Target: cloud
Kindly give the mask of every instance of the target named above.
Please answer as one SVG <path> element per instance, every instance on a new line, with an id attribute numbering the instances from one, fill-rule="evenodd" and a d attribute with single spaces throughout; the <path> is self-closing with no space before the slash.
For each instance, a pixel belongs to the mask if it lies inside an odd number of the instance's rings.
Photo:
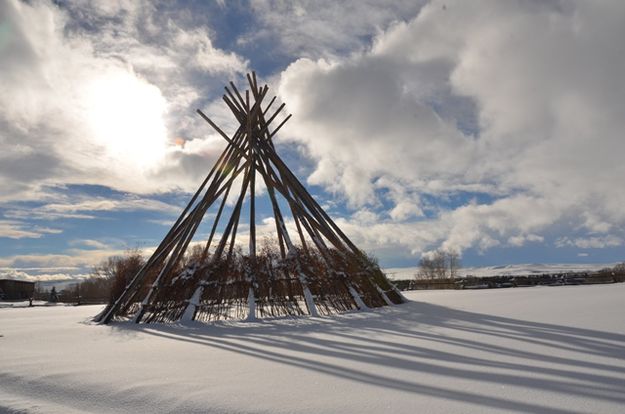
<path id="1" fill-rule="evenodd" d="M 413 17 L 425 2 L 412 0 L 374 1 L 308 1 L 286 2 L 270 0 L 259 0 L 251 3 L 260 27 L 239 40 L 240 43 L 252 43 L 260 39 L 267 39 L 280 45 L 279 50 L 289 55 L 316 58 L 348 54 L 365 47 L 374 32 L 385 29 L 392 22 Z"/>
<path id="2" fill-rule="evenodd" d="M 81 279 L 90 275 L 93 268 L 108 258 L 114 256 L 123 256 L 127 250 L 113 248 L 103 243 L 92 240 L 84 240 L 79 243 L 90 248 L 86 249 L 80 248 L 71 248 L 57 254 L 24 254 L 0 257 L 0 277 L 7 277 L 33 281 Z M 140 253 L 146 256 L 152 253 L 155 246 L 140 249 Z"/>
<path id="3" fill-rule="evenodd" d="M 485 251 L 493 246 L 542 242 L 549 231 L 607 233 L 601 240 L 619 238 L 625 227 L 625 192 L 621 190 L 624 175 L 622 125 L 625 114 L 625 90 L 620 79 L 625 68 L 623 6 L 621 2 L 588 3 L 581 1 L 561 2 L 485 1 L 476 3 L 431 1 L 413 20 L 396 24 L 376 37 L 371 49 L 344 58 L 298 59 L 280 74 L 280 94 L 294 115 L 282 136 L 285 141 L 297 143 L 317 165 L 307 180 L 343 196 L 352 208 L 376 207 L 391 204 L 378 225 L 358 228 L 357 220 L 350 224 L 358 238 L 380 246 L 390 242 L 417 253 L 439 245 L 462 249 L 475 248 Z M 464 205 L 446 207 L 441 203 L 424 219 L 424 196 L 431 200 L 465 197 Z M 486 201 L 476 202 L 469 194 L 486 194 Z"/>
<path id="4" fill-rule="evenodd" d="M 2 36 L 0 43 L 0 135 L 3 151 L 0 155 L 0 190 L 3 200 L 19 200 L 36 198 L 42 186 L 66 184 L 97 184 L 135 193 L 161 192 L 178 188 L 191 190 L 224 145 L 223 139 L 209 133 L 199 118 L 192 113 L 191 106 L 203 104 L 215 77 L 233 76 L 247 70 L 247 62 L 237 55 L 214 47 L 207 29 L 187 24 L 183 11 L 170 10 L 165 13 L 149 2 L 112 2 L 71 1 L 60 6 L 47 1 L 25 2 L 11 0 L 0 5 Z M 175 143 L 181 139 L 190 143 L 183 148 Z"/>
<path id="5" fill-rule="evenodd" d="M 96 240 L 88 239 L 83 239 L 81 240 L 75 240 L 70 242 L 71 245 L 77 246 L 81 246 L 98 249 L 103 250 L 109 248 L 109 245 L 100 241 Z"/>
<path id="6" fill-rule="evenodd" d="M 35 282 L 57 281 L 78 280 L 89 277 L 89 274 L 59 273 L 44 273 L 33 275 L 22 269 L 17 269 L 8 268 L 4 269 L 0 269 L 0 280 L 5 278 L 15 280 L 21 280 Z"/>
<path id="7" fill-rule="evenodd" d="M 556 241 L 556 246 L 561 247 L 574 246 L 583 249 L 599 249 L 609 247 L 615 247 L 622 246 L 625 242 L 623 238 L 612 235 L 607 235 L 605 236 L 599 236 L 584 238 L 576 238 L 562 237 Z"/>
<path id="8" fill-rule="evenodd" d="M 508 239 L 508 244 L 512 246 L 516 246 L 518 247 L 522 246 L 527 242 L 542 242 L 544 241 L 544 237 L 532 234 L 527 234 L 529 235 L 525 235 L 513 236 Z"/>
<path id="9" fill-rule="evenodd" d="M 401 2 L 280 2 L 268 0 L 251 3 L 255 26 L 239 39 L 239 45 L 276 44 L 271 56 L 296 57 L 286 69 L 269 77 L 294 116 L 281 132 L 278 144 L 294 144 L 302 151 L 308 183 L 323 186 L 333 197 L 334 213 L 359 246 L 380 251 L 421 253 L 440 246 L 485 251 L 493 247 L 521 247 L 528 243 L 550 243 L 555 237 L 557 246 L 615 246 L 625 233 L 625 204 L 622 122 L 625 117 L 625 90 L 620 79 L 625 68 L 623 6 L 622 2 L 544 2 L 484 0 L 469 4 L 459 1 Z M 228 131 L 234 126 L 230 112 L 220 103 L 203 97 L 216 95 L 226 76 L 238 78 L 250 65 L 244 57 L 216 46 L 213 33 L 188 9 L 143 1 L 8 2 L 0 4 L 0 203 L 39 202 L 29 211 L 8 207 L 0 224 L 0 236 L 29 239 L 60 230 L 32 225 L 30 219 L 95 218 L 98 212 L 115 210 L 179 212 L 179 208 L 142 195 L 173 190 L 193 191 L 226 144 L 190 111 L 200 106 Z M 71 184 L 97 184 L 134 194 L 121 197 L 64 197 L 55 189 Z M 34 263 L 68 264 L 70 251 L 53 257 L 34 259 Z"/>
<path id="10" fill-rule="evenodd" d="M 70 213 L 82 211 L 123 211 L 146 210 L 158 211 L 173 214 L 180 213 L 180 207 L 165 203 L 157 200 L 135 196 L 126 196 L 120 200 L 103 197 L 99 197 L 78 199 L 71 203 L 63 204 L 47 204 L 41 207 L 42 211 L 57 213 Z"/>
<path id="11" fill-rule="evenodd" d="M 0 237 L 4 237 L 13 239 L 34 238 L 40 238 L 47 234 L 57 234 L 62 232 L 62 230 L 48 227 L 38 226 L 23 222 L 11 220 L 0 220 Z"/>
<path id="12" fill-rule="evenodd" d="M 181 212 L 181 207 L 143 196 L 130 194 L 125 194 L 120 197 L 116 195 L 102 196 L 97 197 L 77 194 L 60 194 L 58 190 L 51 189 L 52 194 L 45 203 L 38 206 L 25 208 L 22 204 L 18 203 L 9 204 L 3 214 L 5 218 L 25 221 L 40 220 L 78 219 L 93 220 L 99 217 L 98 213 L 110 211 L 115 212 L 152 211 L 174 216 Z"/>
<path id="13" fill-rule="evenodd" d="M 510 246 L 519 247 L 529 243 L 542 243 L 545 237 L 535 234 L 552 221 L 549 207 L 542 205 L 540 200 L 519 196 L 511 199 L 504 198 L 489 205 L 473 203 L 451 210 L 443 211 L 437 217 L 408 221 L 397 221 L 379 214 L 366 213 L 363 220 L 363 214 L 358 212 L 349 217 L 340 218 L 336 220 L 339 225 L 353 240 L 361 248 L 377 252 L 382 255 L 407 251 L 412 254 L 424 253 L 438 247 L 460 251 L 470 248 L 475 248 L 482 252 L 496 246 Z M 526 215 L 529 207 L 546 212 L 541 215 Z"/>
<path id="14" fill-rule="evenodd" d="M 123 250 L 90 250 L 71 249 L 62 254 L 31 254 L 8 256 L 0 258 L 0 267 L 12 268 L 35 267 L 45 267 L 80 268 L 91 267 L 110 256 L 123 254 Z"/>

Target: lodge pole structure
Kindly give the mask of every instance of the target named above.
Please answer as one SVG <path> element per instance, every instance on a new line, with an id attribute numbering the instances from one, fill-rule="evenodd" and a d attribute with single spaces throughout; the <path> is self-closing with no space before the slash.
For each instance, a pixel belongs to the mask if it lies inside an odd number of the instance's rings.
<path id="1" fill-rule="evenodd" d="M 264 104 L 269 88 L 258 84 L 256 72 L 246 75 L 247 87 L 241 92 L 232 81 L 224 89 L 223 100 L 239 125 L 231 137 L 198 108 L 197 112 L 226 142 L 226 147 L 167 234 L 144 265 L 128 282 L 124 290 L 94 320 L 106 324 L 113 320 L 128 320 L 140 323 L 238 319 L 252 321 L 264 316 L 319 316 L 355 310 L 363 310 L 402 303 L 406 300 L 386 277 L 377 264 L 355 245 L 306 189 L 277 153 L 273 138 L 292 116 L 283 114 L 285 103 L 272 110 L 276 97 Z M 259 228 L 266 232 L 269 218 L 265 218 L 259 227 L 259 204 L 264 199 L 275 230 L 269 245 L 258 247 Z M 196 242 L 198 230 L 208 216 L 212 221 L 206 239 Z M 199 243 L 202 252 L 197 256 L 187 255 L 192 243 Z M 246 250 L 241 240 L 247 237 Z"/>

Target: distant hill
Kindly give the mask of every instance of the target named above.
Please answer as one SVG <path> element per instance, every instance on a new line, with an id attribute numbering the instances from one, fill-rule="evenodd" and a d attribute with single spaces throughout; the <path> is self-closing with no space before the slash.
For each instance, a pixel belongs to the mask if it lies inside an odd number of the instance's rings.
<path id="1" fill-rule="evenodd" d="M 519 264 L 495 266 L 475 267 L 464 267 L 459 270 L 459 276 L 467 276 L 469 275 L 481 277 L 500 276 L 523 275 L 560 273 L 569 272 L 589 272 L 599 270 L 603 268 L 615 266 L 618 263 L 606 263 L 604 264 Z M 389 279 L 394 280 L 412 279 L 419 270 L 418 266 L 413 267 L 395 268 L 388 268 L 384 269 Z"/>

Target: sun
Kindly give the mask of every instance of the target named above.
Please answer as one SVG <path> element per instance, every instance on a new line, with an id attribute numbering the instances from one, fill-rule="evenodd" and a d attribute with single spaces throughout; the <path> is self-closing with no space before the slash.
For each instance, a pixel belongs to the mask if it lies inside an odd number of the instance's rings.
<path id="1" fill-rule="evenodd" d="M 143 170 L 153 168 L 156 164 L 166 154 L 167 140 L 167 131 L 164 121 L 167 105 L 166 101 L 159 88 L 147 82 L 128 72 L 121 72 L 107 75 L 92 81 L 86 88 L 86 101 L 88 122 L 96 142 L 105 148 L 107 155 L 114 161 L 131 163 Z"/>

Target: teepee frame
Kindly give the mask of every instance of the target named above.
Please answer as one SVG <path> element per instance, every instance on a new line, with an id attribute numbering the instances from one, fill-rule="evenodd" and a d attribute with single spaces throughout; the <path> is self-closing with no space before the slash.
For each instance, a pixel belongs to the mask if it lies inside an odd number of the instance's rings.
<path id="1" fill-rule="evenodd" d="M 291 116 L 286 116 L 276 127 L 271 128 L 286 105 L 282 104 L 267 118 L 276 96 L 263 108 L 263 103 L 268 91 L 267 85 L 258 87 L 255 72 L 247 75 L 249 89 L 241 93 L 232 82 L 222 98 L 240 124 L 231 138 L 199 109 L 198 114 L 226 140 L 228 145 L 172 227 L 146 263 L 129 282 L 123 292 L 95 319 L 103 324 L 115 319 L 131 319 L 137 322 L 167 322 L 197 320 L 205 321 L 234 318 L 253 320 L 258 316 L 310 315 L 315 316 L 402 303 L 404 297 L 386 278 L 375 262 L 358 249 L 314 199 L 276 153 L 273 138 Z M 272 210 L 279 252 L 258 252 L 256 228 L 257 179 L 263 180 Z M 216 207 L 215 217 L 200 257 L 182 269 L 180 264 L 204 216 L 211 207 Z M 249 216 L 248 255 L 242 254 L 236 244 L 237 232 L 246 199 Z M 288 210 L 292 219 L 289 231 L 282 209 Z M 227 206 L 237 188 L 239 192 L 232 207 Z M 223 220 L 225 210 L 232 210 L 227 221 Z"/>

